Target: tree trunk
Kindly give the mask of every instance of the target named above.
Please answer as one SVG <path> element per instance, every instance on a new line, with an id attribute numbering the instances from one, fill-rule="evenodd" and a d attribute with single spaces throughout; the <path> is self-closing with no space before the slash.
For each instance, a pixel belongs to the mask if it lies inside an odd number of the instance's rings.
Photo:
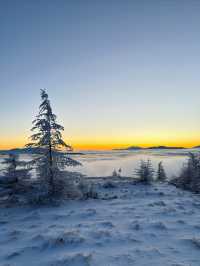
<path id="1" fill-rule="evenodd" d="M 53 182 L 54 184 L 53 180 L 54 182 L 53 177 L 53 171 L 52 166 L 53 168 L 53 161 L 52 152 L 51 139 L 49 142 L 49 160 L 50 170 L 49 168 L 50 172 L 50 180 L 49 184 L 50 186 L 49 190 L 49 194 L 53 194 L 54 192 L 54 186 Z"/>

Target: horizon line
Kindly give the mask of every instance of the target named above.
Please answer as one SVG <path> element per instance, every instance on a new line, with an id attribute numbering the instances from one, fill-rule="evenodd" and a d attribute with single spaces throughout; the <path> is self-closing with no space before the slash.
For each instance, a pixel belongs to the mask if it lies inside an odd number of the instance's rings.
<path id="1" fill-rule="evenodd" d="M 78 151 L 91 150 L 114 150 L 127 149 L 131 147 L 137 147 L 142 149 L 146 149 L 154 147 L 161 147 L 178 148 L 182 148 L 189 149 L 194 148 L 198 146 L 200 146 L 200 144 L 188 145 L 174 145 L 160 144 L 154 145 L 154 144 L 152 145 L 115 145 L 111 146 L 111 145 L 94 145 L 79 146 L 74 145 L 73 150 Z M 0 147 L 0 150 L 4 150 L 7 151 L 17 149 L 24 149 L 27 147 L 23 146 L 19 145 L 19 146 L 2 147 Z"/>

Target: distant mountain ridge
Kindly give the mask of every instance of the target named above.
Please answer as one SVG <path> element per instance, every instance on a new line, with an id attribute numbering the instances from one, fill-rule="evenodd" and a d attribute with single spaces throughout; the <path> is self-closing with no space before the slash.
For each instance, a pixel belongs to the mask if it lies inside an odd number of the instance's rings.
<path id="1" fill-rule="evenodd" d="M 170 146 L 153 146 L 151 147 L 146 148 L 148 149 L 187 149 L 184 147 Z"/>
<path id="2" fill-rule="evenodd" d="M 139 146 L 131 146 L 126 148 L 112 149 L 115 150 L 141 150 L 156 149 L 164 150 L 167 149 L 188 149 L 184 147 L 170 146 L 152 146 L 144 148 Z M 196 148 L 200 148 L 200 146 L 196 146 L 198 147 L 193 147 Z"/>
<path id="3" fill-rule="evenodd" d="M 155 150 L 153 149 L 163 150 L 170 149 L 168 150 L 179 149 L 190 149 L 190 148 L 173 146 L 167 146 L 161 145 L 163 146 L 152 146 L 144 148 L 145 147 L 136 146 L 132 146 L 125 148 L 116 148 L 112 150 L 117 151 L 126 151 L 149 150 Z M 41 148 L 14 148 L 16 149 L 4 150 L 0 150 L 0 155 L 7 155 L 11 153 L 16 154 L 39 154 L 43 153 L 43 149 Z M 84 155 L 84 153 L 80 152 L 64 152 L 64 151 L 62 152 L 66 154 L 77 155 Z M 199 145 L 191 148 L 191 149 L 200 149 L 200 145 Z"/>

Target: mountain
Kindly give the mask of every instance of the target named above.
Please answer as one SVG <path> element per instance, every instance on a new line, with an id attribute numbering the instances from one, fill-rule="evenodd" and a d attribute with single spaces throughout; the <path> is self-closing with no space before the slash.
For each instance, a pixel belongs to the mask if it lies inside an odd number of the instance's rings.
<path id="1" fill-rule="evenodd" d="M 154 146 L 145 148 L 137 146 L 131 146 L 127 148 L 112 149 L 115 150 L 139 150 L 154 149 L 158 149 L 162 150 L 169 149 L 187 149 L 184 147 L 179 147 L 173 146 L 175 147 L 171 146 Z M 200 146 L 195 147 L 198 148 L 200 148 Z"/>
<path id="2" fill-rule="evenodd" d="M 131 146 L 126 149 L 128 150 L 140 150 L 144 148 L 137 146 L 136 146 Z"/>
<path id="3" fill-rule="evenodd" d="M 151 146 L 153 147 L 149 147 L 145 149 L 187 149 L 184 147 L 179 147 L 173 146 L 175 147 L 171 146 Z"/>

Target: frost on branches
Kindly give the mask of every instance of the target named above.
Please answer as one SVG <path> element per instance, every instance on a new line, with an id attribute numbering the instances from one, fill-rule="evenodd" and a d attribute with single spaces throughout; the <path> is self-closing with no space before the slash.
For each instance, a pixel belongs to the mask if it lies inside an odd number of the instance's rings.
<path id="1" fill-rule="evenodd" d="M 3 175 L 0 179 L 0 197 L 3 196 L 7 196 L 7 199 L 16 201 L 15 200 L 17 195 L 19 195 L 23 190 L 23 192 L 28 191 L 26 190 L 30 188 L 27 185 L 30 179 L 30 173 L 31 169 L 28 165 L 26 161 L 19 160 L 19 159 L 18 155 L 10 153 L 8 157 L 4 159 L 5 160 L 1 163 L 6 166 L 4 167 L 6 168 L 2 169 Z"/>
<path id="2" fill-rule="evenodd" d="M 48 188 L 48 194 L 56 194 L 56 186 L 57 180 L 61 175 L 61 169 L 64 169 L 65 166 L 75 166 L 80 165 L 80 163 L 66 156 L 66 155 L 61 149 L 65 149 L 71 152 L 72 147 L 63 141 L 61 131 L 64 131 L 64 127 L 58 124 L 56 115 L 52 111 L 51 105 L 49 100 L 48 95 L 45 90 L 41 90 L 41 103 L 39 107 L 39 113 L 33 121 L 33 126 L 31 130 L 35 133 L 30 137 L 31 142 L 25 146 L 34 148 L 41 148 L 42 154 L 37 158 L 32 161 L 31 164 L 36 165 L 37 172 L 40 179 L 44 181 Z"/>
<path id="3" fill-rule="evenodd" d="M 139 178 L 139 182 L 140 181 L 147 184 L 152 182 L 153 180 L 154 170 L 153 168 L 150 160 L 145 161 L 141 160 L 139 168 L 135 170 L 135 173 L 138 178 Z"/>
<path id="4" fill-rule="evenodd" d="M 2 164 L 6 166 L 6 167 L 4 170 L 4 177 L 5 183 L 16 183 L 24 179 L 29 179 L 30 177 L 29 171 L 31 170 L 31 169 L 26 161 L 19 160 L 19 156 L 15 154 L 10 153 L 7 159 L 6 157 L 2 163 Z"/>

